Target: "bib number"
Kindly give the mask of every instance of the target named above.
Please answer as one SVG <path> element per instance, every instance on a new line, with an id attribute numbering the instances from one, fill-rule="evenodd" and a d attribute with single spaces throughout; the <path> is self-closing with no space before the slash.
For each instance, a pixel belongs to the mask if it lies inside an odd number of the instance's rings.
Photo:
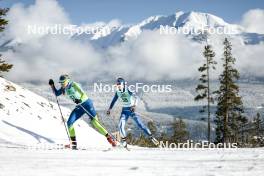
<path id="1" fill-rule="evenodd" d="M 129 102 L 128 98 L 126 97 L 122 97 L 122 101 L 125 102 Z"/>

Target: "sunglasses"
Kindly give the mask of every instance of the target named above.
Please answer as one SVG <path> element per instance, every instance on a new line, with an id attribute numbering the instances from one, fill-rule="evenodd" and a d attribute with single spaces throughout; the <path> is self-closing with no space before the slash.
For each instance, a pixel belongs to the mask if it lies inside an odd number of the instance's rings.
<path id="1" fill-rule="evenodd" d="M 63 81 L 65 82 L 60 82 L 61 85 L 64 86 L 67 84 L 67 81 Z"/>

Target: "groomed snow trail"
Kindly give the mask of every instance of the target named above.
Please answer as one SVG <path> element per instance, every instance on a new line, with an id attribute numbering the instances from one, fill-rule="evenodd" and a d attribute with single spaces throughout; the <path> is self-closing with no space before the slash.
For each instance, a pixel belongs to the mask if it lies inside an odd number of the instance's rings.
<path id="1" fill-rule="evenodd" d="M 167 150 L 157 149 L 133 148 L 130 152 L 123 150 L 117 150 L 105 152 L 99 149 L 94 149 L 83 151 L 59 150 L 34 150 L 10 149 L 0 148 L 0 176 L 58 176 L 80 176 L 84 175 L 113 176 L 147 175 L 168 176 L 216 176 L 245 176 L 243 175 L 258 176 L 263 175 L 264 171 L 264 149 L 209 149 L 185 149 Z"/>

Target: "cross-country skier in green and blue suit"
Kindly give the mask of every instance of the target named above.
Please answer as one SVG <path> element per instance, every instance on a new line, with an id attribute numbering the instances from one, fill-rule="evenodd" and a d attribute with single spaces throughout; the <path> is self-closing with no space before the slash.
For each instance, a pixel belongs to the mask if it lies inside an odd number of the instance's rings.
<path id="1" fill-rule="evenodd" d="M 110 144 L 114 147 L 116 146 L 116 141 L 114 141 L 105 128 L 99 123 L 96 111 L 93 105 L 92 101 L 83 90 L 79 84 L 71 80 L 68 75 L 61 75 L 59 79 L 59 83 L 61 84 L 61 88 L 60 89 L 56 89 L 54 83 L 55 82 L 51 79 L 49 80 L 49 84 L 51 87 L 56 96 L 65 95 L 71 99 L 76 105 L 74 109 L 71 113 L 69 118 L 67 122 L 67 125 L 71 141 L 71 145 L 72 149 L 77 149 L 77 144 L 74 127 L 73 126 L 74 122 L 78 120 L 82 115 L 86 114 L 90 117 L 91 121 L 91 124 L 97 129 L 100 134 L 104 135 Z"/>

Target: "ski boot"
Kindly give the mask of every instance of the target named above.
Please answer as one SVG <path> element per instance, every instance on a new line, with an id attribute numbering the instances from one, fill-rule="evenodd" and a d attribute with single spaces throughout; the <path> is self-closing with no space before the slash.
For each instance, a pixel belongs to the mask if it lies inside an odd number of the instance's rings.
<path id="1" fill-rule="evenodd" d="M 128 146 L 126 139 L 128 139 L 126 137 L 122 137 L 120 142 L 122 147 L 124 147 L 127 151 L 131 151 L 130 150 Z"/>
<path id="2" fill-rule="evenodd" d="M 155 139 L 151 134 L 150 139 L 156 147 L 157 146 L 159 145 L 159 141 L 156 139 Z"/>
<path id="3" fill-rule="evenodd" d="M 124 148 L 128 148 L 127 147 L 126 137 L 122 137 L 121 140 L 121 144 Z"/>
<path id="4" fill-rule="evenodd" d="M 111 147 L 116 147 L 117 143 L 116 145 L 116 141 L 114 141 L 112 137 L 108 134 L 105 136 L 107 137 L 107 141 L 113 146 Z"/>
<path id="5" fill-rule="evenodd" d="M 69 144 L 65 145 L 65 148 L 71 148 L 73 150 L 77 150 L 77 144 L 76 137 L 70 137 L 71 143 L 72 144 Z"/>

